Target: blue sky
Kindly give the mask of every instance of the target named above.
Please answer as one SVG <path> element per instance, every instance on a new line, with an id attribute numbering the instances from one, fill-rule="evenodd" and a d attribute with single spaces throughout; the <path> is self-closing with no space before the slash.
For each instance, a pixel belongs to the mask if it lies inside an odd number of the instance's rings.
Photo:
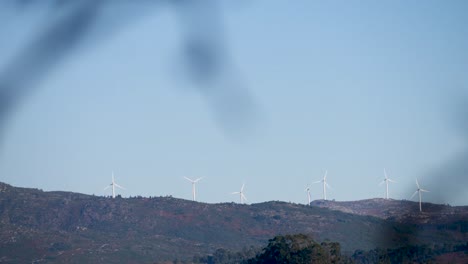
<path id="1" fill-rule="evenodd" d="M 122 196 L 150 196 L 169 195 L 190 200 L 190 184 L 183 177 L 205 177 L 198 185 L 198 200 L 211 203 L 237 201 L 239 197 L 228 194 L 235 191 L 245 182 L 245 194 L 250 203 L 277 200 L 305 203 L 308 199 L 304 190 L 308 184 L 321 178 L 326 169 L 331 187 L 327 195 L 331 200 L 355 200 L 384 196 L 384 187 L 379 185 L 386 167 L 389 177 L 399 182 L 390 186 L 390 197 L 407 200 L 415 190 L 415 178 L 432 193 L 423 194 L 424 200 L 466 206 L 468 188 L 454 189 L 449 176 L 433 173 L 466 151 L 466 135 L 459 130 L 456 102 L 468 86 L 468 30 L 467 3 L 463 1 L 355 1 L 246 1 L 239 4 L 224 2 L 221 6 L 224 38 L 233 74 L 250 95 L 256 107 L 246 115 L 255 115 L 255 126 L 240 123 L 233 133 L 219 117 L 217 110 L 183 73 L 180 53 L 184 32 L 172 9 L 164 8 L 127 25 L 118 33 L 100 35 L 71 55 L 37 84 L 36 88 L 18 108 L 4 130 L 0 152 L 0 180 L 17 186 L 108 195 L 103 189 L 110 181 L 112 170 L 118 183 L 126 187 Z M 8 32 L 11 40 L 5 43 L 0 55 L 7 62 L 34 34 L 42 18 L 40 12 L 32 10 L 20 17 L 10 16 L 12 22 L 1 32 Z M 316 184 L 312 186 L 312 199 L 321 199 L 321 186 Z M 447 184 L 442 184 L 434 177 L 448 177 Z M 447 193 L 453 189 L 459 193 L 440 196 L 436 192 Z"/>

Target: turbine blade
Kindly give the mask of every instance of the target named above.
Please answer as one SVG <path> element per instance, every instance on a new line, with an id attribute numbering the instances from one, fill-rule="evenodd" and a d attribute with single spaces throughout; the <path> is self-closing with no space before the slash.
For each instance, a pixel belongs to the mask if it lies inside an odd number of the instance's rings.
<path id="1" fill-rule="evenodd" d="M 197 182 L 204 178 L 205 177 L 202 177 L 198 178 L 195 180 L 193 181 L 196 182 Z"/>
<path id="2" fill-rule="evenodd" d="M 390 182 L 395 183 L 396 183 L 398 182 L 388 178 L 387 180 Z"/>
<path id="3" fill-rule="evenodd" d="M 321 180 L 317 181 L 316 181 L 311 184 L 321 183 L 323 181 Z"/>
<path id="4" fill-rule="evenodd" d="M 334 189 L 327 183 L 325 183 L 325 186 L 330 189 Z"/>
<path id="5" fill-rule="evenodd" d="M 191 182 L 195 182 L 193 180 L 189 178 L 184 176 L 183 178 L 184 178 L 189 181 Z"/>
<path id="6" fill-rule="evenodd" d="M 241 195 L 244 200 L 247 201 L 248 201 L 248 200 L 243 193 Z"/>
<path id="7" fill-rule="evenodd" d="M 114 184 L 115 186 L 121 189 L 125 189 L 125 188 L 115 183 Z"/>
<path id="8" fill-rule="evenodd" d="M 385 180 L 383 180 L 383 181 L 379 183 L 379 187 L 380 186 L 385 183 Z"/>
<path id="9" fill-rule="evenodd" d="M 384 167 L 384 171 L 385 179 L 389 178 L 387 176 L 386 169 Z"/>
<path id="10" fill-rule="evenodd" d="M 323 179 L 325 180 L 327 176 L 328 170 L 327 171 L 326 169 L 325 174 Z"/>
<path id="11" fill-rule="evenodd" d="M 241 192 L 242 192 L 245 186 L 245 184 L 243 184 L 241 188 Z"/>
<path id="12" fill-rule="evenodd" d="M 417 179 L 416 177 L 416 179 L 416 184 L 419 190 L 420 187 Z"/>
<path id="13" fill-rule="evenodd" d="M 106 189 L 110 188 L 111 185 L 106 186 L 103 190 L 108 190 Z"/>
<path id="14" fill-rule="evenodd" d="M 429 191 L 424 189 L 420 189 L 421 192 L 431 192 Z"/>
<path id="15" fill-rule="evenodd" d="M 411 199 L 419 192 L 417 191 L 416 190 L 410 198 Z"/>
<path id="16" fill-rule="evenodd" d="M 233 192 L 230 194 L 240 194 L 240 192 Z"/>

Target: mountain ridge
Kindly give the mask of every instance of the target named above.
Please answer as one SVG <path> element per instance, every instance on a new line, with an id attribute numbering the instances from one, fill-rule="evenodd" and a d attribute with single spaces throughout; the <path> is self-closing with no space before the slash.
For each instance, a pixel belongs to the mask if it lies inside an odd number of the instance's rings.
<path id="1" fill-rule="evenodd" d="M 434 218 L 428 213 L 410 213 L 398 218 L 392 208 L 388 217 L 370 214 L 373 203 L 376 207 L 383 201 L 351 202 L 315 201 L 310 206 L 274 201 L 245 205 L 230 203 L 207 204 L 169 197 L 150 197 L 112 198 L 60 191 L 46 192 L 35 189 L 14 187 L 0 182 L 0 261 L 20 262 L 44 259 L 56 263 L 93 262 L 119 263 L 122 259 L 139 263 L 179 259 L 187 260 L 196 254 L 209 254 L 220 247 L 238 251 L 247 246 L 261 246 L 275 235 L 301 233 L 310 235 L 320 242 L 325 240 L 341 242 L 343 251 L 352 252 L 358 249 L 371 249 L 375 247 L 395 247 L 407 244 L 464 242 L 468 239 L 466 218 L 468 207 L 451 207 L 441 205 L 440 217 Z M 449 214 L 453 208 L 462 214 Z M 417 203 L 408 202 L 409 209 Z M 347 206 L 351 212 L 344 212 Z"/>

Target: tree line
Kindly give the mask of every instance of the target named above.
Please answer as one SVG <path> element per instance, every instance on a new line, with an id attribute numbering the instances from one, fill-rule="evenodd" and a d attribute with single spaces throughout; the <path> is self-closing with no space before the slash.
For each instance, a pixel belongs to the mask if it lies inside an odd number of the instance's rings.
<path id="1" fill-rule="evenodd" d="M 436 257 L 445 253 L 462 252 L 468 257 L 468 242 L 465 244 L 450 244 L 427 246 L 429 245 L 411 245 L 403 246 L 398 248 L 386 249 L 377 248 L 369 251 L 357 250 L 351 255 L 342 254 L 340 244 L 336 242 L 325 242 L 319 243 L 313 240 L 310 236 L 302 234 L 296 234 L 292 235 L 280 235 L 270 239 L 265 247 L 261 248 L 250 247 L 238 252 L 234 252 L 224 249 L 218 249 L 212 254 L 205 256 L 195 256 L 191 262 L 194 263 L 217 264 L 239 263 L 244 264 L 290 263 L 322 263 L 343 264 L 354 263 L 361 264 L 380 263 L 384 264 L 405 263 L 436 263 Z"/>

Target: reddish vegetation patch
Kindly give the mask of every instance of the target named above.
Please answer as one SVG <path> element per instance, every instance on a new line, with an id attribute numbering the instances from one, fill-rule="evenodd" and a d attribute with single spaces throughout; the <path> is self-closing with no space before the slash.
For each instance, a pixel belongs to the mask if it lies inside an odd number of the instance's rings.
<path id="1" fill-rule="evenodd" d="M 259 229 L 250 229 L 249 231 L 248 229 L 248 234 L 254 236 L 271 236 L 271 237 L 275 235 L 275 232 L 273 230 Z"/>
<path id="2" fill-rule="evenodd" d="M 436 263 L 468 263 L 468 254 L 464 252 L 455 252 L 451 253 L 447 253 L 436 257 L 435 260 Z"/>
<path id="3" fill-rule="evenodd" d="M 186 213 L 184 214 L 179 214 L 171 212 L 165 211 L 160 211 L 159 214 L 159 216 L 172 219 L 175 220 L 185 222 L 192 222 L 194 217 L 194 216 L 195 215 Z"/>

